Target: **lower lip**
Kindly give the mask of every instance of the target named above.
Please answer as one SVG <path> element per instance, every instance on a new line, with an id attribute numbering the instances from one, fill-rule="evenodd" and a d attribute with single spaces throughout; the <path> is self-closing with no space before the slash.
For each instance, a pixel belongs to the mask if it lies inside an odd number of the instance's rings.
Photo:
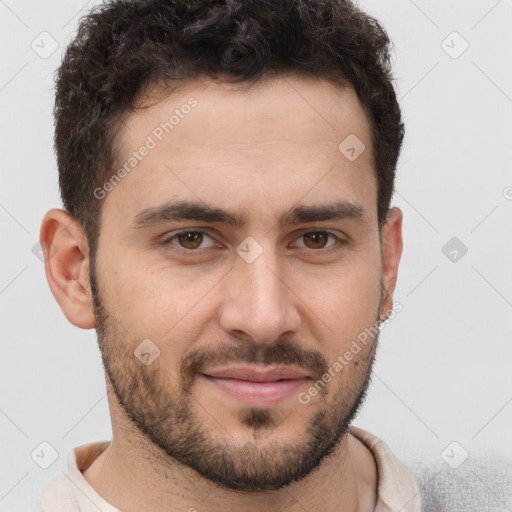
<path id="1" fill-rule="evenodd" d="M 248 405 L 265 407 L 275 405 L 287 398 L 297 393 L 309 380 L 308 378 L 289 379 L 269 382 L 256 382 L 210 376 L 201 374 L 201 376 L 206 380 L 238 400 Z"/>

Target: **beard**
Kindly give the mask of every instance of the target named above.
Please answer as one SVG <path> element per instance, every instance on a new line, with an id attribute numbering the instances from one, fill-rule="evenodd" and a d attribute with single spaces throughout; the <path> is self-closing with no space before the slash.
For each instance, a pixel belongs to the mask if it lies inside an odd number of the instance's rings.
<path id="1" fill-rule="evenodd" d="M 348 430 L 365 399 L 369 385 L 378 341 L 378 333 L 366 352 L 360 351 L 356 365 L 359 373 L 345 382 L 340 376 L 335 377 L 319 391 L 318 400 L 312 405 L 316 410 L 296 440 L 284 440 L 272 435 L 286 419 L 280 412 L 279 406 L 267 408 L 241 407 L 235 411 L 239 423 L 251 431 L 253 440 L 241 445 L 226 429 L 221 436 L 205 422 L 201 423 L 201 415 L 215 420 L 193 395 L 193 390 L 204 365 L 214 366 L 229 363 L 256 363 L 294 365 L 305 370 L 312 378 L 312 383 L 319 381 L 329 368 L 325 357 L 317 351 L 306 351 L 282 338 L 272 345 L 242 342 L 237 339 L 219 346 L 203 347 L 190 351 L 181 359 L 179 375 L 173 375 L 157 360 L 150 366 L 144 366 L 134 355 L 134 350 L 142 340 L 131 335 L 110 315 L 101 302 L 92 267 L 90 276 L 97 335 L 107 382 L 141 442 L 141 446 L 148 446 L 153 460 L 159 459 L 171 467 L 184 465 L 216 485 L 240 493 L 246 493 L 276 490 L 303 479 L 319 467 L 322 461 L 332 453 Z"/>

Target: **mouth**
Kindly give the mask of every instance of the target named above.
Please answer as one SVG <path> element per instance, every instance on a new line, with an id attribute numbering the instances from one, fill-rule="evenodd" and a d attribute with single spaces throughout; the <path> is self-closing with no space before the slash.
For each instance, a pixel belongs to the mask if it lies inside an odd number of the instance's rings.
<path id="1" fill-rule="evenodd" d="M 281 366 L 268 369 L 264 367 L 251 366 L 223 368 L 214 370 L 207 370 L 199 375 L 216 389 L 247 405 L 254 406 L 267 407 L 275 405 L 295 394 L 310 380 L 309 376 L 302 371 L 294 368 Z"/>

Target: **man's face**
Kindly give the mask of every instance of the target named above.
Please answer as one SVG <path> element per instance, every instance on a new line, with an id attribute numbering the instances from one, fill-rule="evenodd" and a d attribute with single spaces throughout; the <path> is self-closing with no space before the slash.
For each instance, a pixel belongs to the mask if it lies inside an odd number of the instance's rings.
<path id="1" fill-rule="evenodd" d="M 135 150 L 141 159 L 103 199 L 102 223 L 95 268 L 90 270 L 98 291 L 95 301 L 96 327 L 106 371 L 118 402 L 138 435 L 155 447 L 155 453 L 180 461 L 223 487 L 249 491 L 276 489 L 306 476 L 330 453 L 347 428 L 366 392 L 377 341 L 370 339 L 341 371 L 332 371 L 334 363 L 347 352 L 358 335 L 378 321 L 381 304 L 382 266 L 377 215 L 377 184 L 372 165 L 369 124 L 355 93 L 320 81 L 294 77 L 266 81 L 248 89 L 236 85 L 195 82 L 128 118 L 121 131 L 121 154 L 127 162 Z M 278 366 L 298 369 L 304 377 L 285 381 L 247 384 L 234 379 L 206 376 L 218 370 L 236 367 L 264 370 Z M 340 151 L 339 144 L 354 133 L 367 148 L 354 161 Z M 331 367 L 331 375 L 316 394 L 307 392 Z M 157 129 L 179 110 L 171 129 Z M 140 359 L 134 353 L 144 339 L 145 351 Z M 192 108 L 182 108 L 192 96 L 196 102 Z M 152 346 L 161 352 L 153 361 Z"/>

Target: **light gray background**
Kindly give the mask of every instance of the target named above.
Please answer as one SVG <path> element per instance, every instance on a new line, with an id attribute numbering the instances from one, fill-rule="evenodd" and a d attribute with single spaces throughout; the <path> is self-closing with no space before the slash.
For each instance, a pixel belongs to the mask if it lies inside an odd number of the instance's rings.
<path id="1" fill-rule="evenodd" d="M 495 510 L 511 510 L 511 506 L 487 478 L 486 468 L 512 458 L 512 263 L 512 2 L 508 0 L 462 0 L 449 2 L 438 0 L 364 0 L 359 3 L 382 22 L 394 43 L 394 74 L 407 131 L 398 171 L 397 192 L 394 203 L 404 211 L 404 249 L 395 298 L 404 308 L 383 331 L 373 382 L 365 405 L 355 424 L 381 437 L 403 461 L 412 467 L 423 464 L 438 468 L 454 480 L 471 472 L 472 487 L 480 487 L 497 501 Z M 70 1 L 0 0 L 0 29 L 2 64 L 0 71 L 1 153 L 0 221 L 2 241 L 0 281 L 0 309 L 2 328 L 2 356 L 0 360 L 0 510 L 22 511 L 34 506 L 42 489 L 66 467 L 67 453 L 76 445 L 112 438 L 100 356 L 94 331 L 83 331 L 68 323 L 48 288 L 42 263 L 32 252 L 44 213 L 52 207 L 61 207 L 53 148 L 52 75 L 84 9 L 99 2 Z M 48 469 L 41 469 L 30 455 L 45 440 L 60 454 Z M 469 251 L 453 263 L 441 250 L 455 236 Z M 39 45 L 39 53 L 52 49 L 49 37 L 40 33 L 48 32 L 60 45 L 52 55 L 43 59 L 30 45 Z M 460 55 L 466 40 L 469 47 Z"/>

